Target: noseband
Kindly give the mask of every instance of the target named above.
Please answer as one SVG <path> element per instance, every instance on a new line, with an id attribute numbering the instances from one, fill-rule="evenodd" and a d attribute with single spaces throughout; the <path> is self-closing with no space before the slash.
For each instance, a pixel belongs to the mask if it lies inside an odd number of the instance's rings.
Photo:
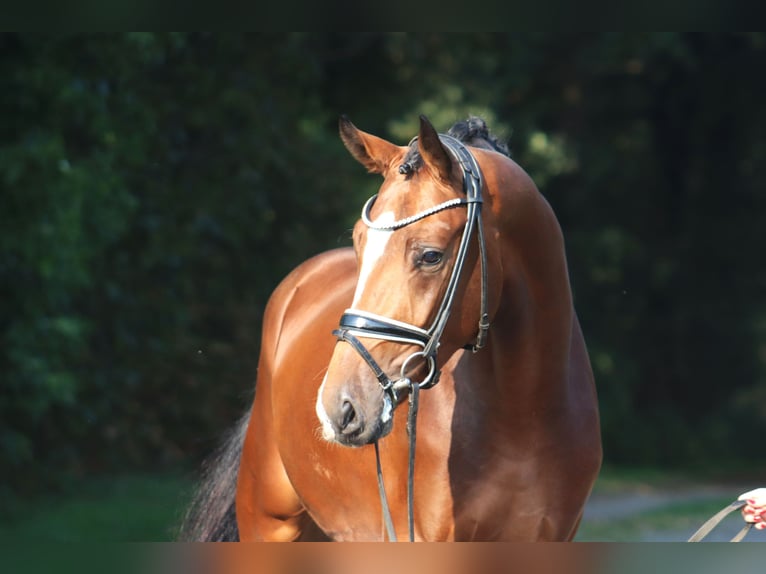
<path id="1" fill-rule="evenodd" d="M 436 355 L 454 303 L 456 291 L 462 275 L 470 242 L 475 228 L 480 254 L 481 276 L 481 293 L 480 314 L 476 340 L 464 347 L 476 352 L 485 345 L 489 322 L 487 307 L 487 260 L 484 233 L 481 218 L 481 204 L 482 173 L 474 157 L 460 141 L 448 135 L 440 134 L 439 139 L 450 151 L 461 167 L 465 197 L 449 200 L 416 214 L 388 224 L 377 224 L 370 219 L 370 212 L 378 195 L 372 196 L 364 205 L 361 216 L 363 222 L 371 229 L 394 231 L 445 210 L 463 206 L 467 208 L 466 222 L 445 293 L 431 326 L 427 329 L 370 312 L 348 309 L 342 315 L 338 329 L 333 332 L 337 339 L 350 344 L 370 367 L 391 404 L 392 409 L 397 405 L 401 391 L 409 391 L 409 411 L 407 428 L 409 437 L 408 510 L 410 540 L 414 542 L 413 489 L 416 426 L 419 390 L 431 388 L 439 381 L 440 372 L 436 366 Z M 399 377 L 395 382 L 381 368 L 360 340 L 364 338 L 374 339 L 422 347 L 404 359 Z M 384 488 L 377 440 L 375 444 L 378 483 L 384 520 L 389 540 L 395 541 L 396 537 Z M 421 382 L 413 382 L 407 376 L 410 362 L 421 357 L 428 365 L 428 372 Z"/>

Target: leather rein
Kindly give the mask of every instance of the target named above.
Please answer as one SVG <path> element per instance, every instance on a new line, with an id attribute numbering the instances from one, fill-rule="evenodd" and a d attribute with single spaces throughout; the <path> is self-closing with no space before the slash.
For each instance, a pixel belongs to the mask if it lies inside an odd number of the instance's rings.
<path id="1" fill-rule="evenodd" d="M 742 500 L 735 500 L 710 518 L 689 538 L 687 542 L 702 542 L 713 530 L 719 524 L 731 513 L 742 509 L 746 505 L 746 501 Z M 753 526 L 753 523 L 746 523 L 742 528 L 729 542 L 739 542 L 743 540 Z"/>
<path id="2" fill-rule="evenodd" d="M 485 345 L 489 325 L 487 294 L 487 260 L 484 233 L 481 217 L 482 195 L 482 173 L 474 157 L 460 141 L 448 135 L 439 134 L 440 140 L 456 159 L 461 167 L 465 196 L 447 201 L 409 217 L 388 224 L 377 224 L 370 219 L 370 212 L 378 195 L 372 196 L 363 206 L 361 219 L 370 229 L 395 231 L 444 210 L 465 206 L 467 210 L 466 222 L 445 293 L 431 326 L 427 329 L 370 312 L 348 309 L 342 315 L 338 329 L 333 332 L 337 339 L 351 345 L 372 370 L 384 392 L 384 400 L 390 403 L 391 412 L 397 406 L 401 392 L 409 392 L 409 405 L 407 427 L 409 439 L 409 456 L 407 489 L 409 534 L 410 541 L 414 541 L 414 509 L 413 490 L 417 416 L 420 390 L 433 387 L 439 380 L 440 372 L 436 366 L 437 352 L 453 306 L 457 289 L 465 263 L 470 242 L 475 229 L 479 248 L 481 271 L 481 306 L 476 341 L 464 347 L 476 352 Z M 360 339 L 374 339 L 421 347 L 402 362 L 399 379 L 392 380 L 378 364 Z M 389 541 L 397 541 L 383 481 L 378 444 L 375 440 L 377 475 L 383 518 Z M 407 375 L 411 361 L 422 358 L 429 368 L 423 381 L 414 382 Z"/>

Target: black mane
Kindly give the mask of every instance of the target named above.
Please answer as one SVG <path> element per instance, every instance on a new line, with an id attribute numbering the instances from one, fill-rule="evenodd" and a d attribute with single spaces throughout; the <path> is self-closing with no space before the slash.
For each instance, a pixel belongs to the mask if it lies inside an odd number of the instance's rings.
<path id="1" fill-rule="evenodd" d="M 500 140 L 495 135 L 491 134 L 488 127 L 483 119 L 472 115 L 466 120 L 457 122 L 448 130 L 447 134 L 468 145 L 493 150 L 510 157 L 509 149 L 506 143 Z M 422 165 L 422 159 L 420 155 L 417 140 L 411 143 L 410 148 L 399 168 L 399 174 L 411 174 L 417 171 Z"/>

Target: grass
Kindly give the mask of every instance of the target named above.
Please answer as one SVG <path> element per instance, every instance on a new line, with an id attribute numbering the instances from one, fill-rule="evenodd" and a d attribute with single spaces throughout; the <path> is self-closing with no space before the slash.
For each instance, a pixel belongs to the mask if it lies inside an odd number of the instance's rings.
<path id="1" fill-rule="evenodd" d="M 731 502 L 741 493 L 744 484 L 758 485 L 762 478 L 762 474 L 748 474 L 736 469 L 726 472 L 721 469 L 713 469 L 691 472 L 669 471 L 662 469 L 616 469 L 607 467 L 602 472 L 594 488 L 591 501 L 598 500 L 619 506 L 620 500 L 633 502 L 630 511 L 586 515 L 578 531 L 576 541 L 634 542 L 639 541 L 672 541 L 683 542 L 709 518 Z M 710 539 L 728 540 L 742 527 L 743 523 L 739 513 L 733 513 L 715 529 Z M 751 533 L 749 538 L 762 539 L 759 533 Z"/>
<path id="2" fill-rule="evenodd" d="M 89 480 L 59 496 L 50 495 L 31 501 L 17 501 L 10 516 L 8 512 L 0 513 L 0 538 L 6 543 L 29 541 L 40 542 L 138 542 L 171 541 L 190 493 L 194 486 L 191 478 L 179 472 L 150 475 L 129 475 Z M 666 495 L 661 504 L 610 518 L 591 518 L 584 520 L 576 537 L 577 541 L 636 541 L 658 539 L 656 535 L 666 533 L 665 539 L 683 541 L 707 519 L 733 499 L 740 492 L 733 486 L 731 496 L 712 496 L 690 499 L 689 494 L 702 483 L 711 484 L 710 480 L 699 481 L 699 477 L 651 469 L 614 469 L 606 468 L 594 488 L 594 497 L 612 499 L 661 492 Z M 742 523 L 736 515 L 727 520 L 722 529 L 735 532 Z M 764 539 L 762 533 L 751 533 L 749 538 Z"/>
<path id="3" fill-rule="evenodd" d="M 731 498 L 716 497 L 704 500 L 670 503 L 661 507 L 616 519 L 583 521 L 576 537 L 576 541 L 623 542 L 631 542 L 655 540 L 661 540 L 683 542 L 708 519 L 730 502 Z M 741 519 L 736 514 L 728 518 L 720 527 L 721 532 L 731 532 L 730 537 L 743 525 Z"/>
<path id="4" fill-rule="evenodd" d="M 27 541 L 44 542 L 111 542 L 170 541 L 183 510 L 185 500 L 193 487 L 191 480 L 179 473 L 155 475 L 131 475 L 87 480 L 64 496 L 48 496 L 32 501 L 17 501 L 11 517 L 0 515 L 0 538 L 6 543 Z"/>

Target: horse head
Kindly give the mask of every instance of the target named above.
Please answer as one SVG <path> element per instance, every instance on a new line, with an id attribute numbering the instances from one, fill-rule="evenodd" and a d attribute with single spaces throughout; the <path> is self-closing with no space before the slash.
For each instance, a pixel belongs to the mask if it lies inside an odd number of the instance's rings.
<path id="1" fill-rule="evenodd" d="M 317 397 L 316 409 L 325 439 L 352 447 L 372 443 L 392 431 L 394 410 L 407 392 L 436 385 L 443 360 L 462 347 L 477 349 L 484 344 L 496 292 L 487 281 L 488 258 L 495 260 L 494 246 L 484 240 L 489 230 L 482 220 L 483 180 L 475 156 L 456 138 L 438 134 L 425 117 L 421 117 L 419 134 L 409 146 L 399 146 L 360 130 L 344 117 L 340 122 L 341 139 L 354 158 L 371 171 L 385 178 L 379 192 L 365 204 L 352 235 L 358 263 L 358 280 L 352 302 L 335 333 L 338 340 Z"/>

